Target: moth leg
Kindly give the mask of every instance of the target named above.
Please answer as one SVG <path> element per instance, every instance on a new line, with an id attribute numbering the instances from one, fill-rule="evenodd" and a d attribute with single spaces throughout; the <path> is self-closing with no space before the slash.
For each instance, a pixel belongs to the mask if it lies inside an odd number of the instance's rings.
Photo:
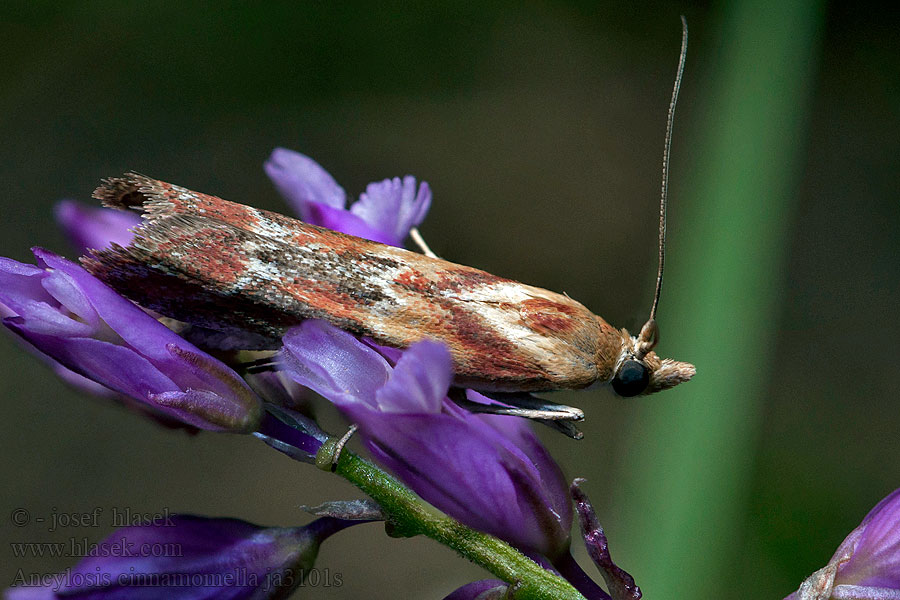
<path id="1" fill-rule="evenodd" d="M 483 396 L 500 403 L 505 404 L 523 411 L 523 417 L 525 413 L 536 415 L 529 418 L 538 418 L 551 420 L 579 421 L 584 419 L 584 414 L 582 410 L 577 408 L 552 402 L 523 392 L 478 392 Z"/>
<path id="2" fill-rule="evenodd" d="M 254 374 L 266 372 L 277 371 L 279 365 L 276 354 L 265 357 L 238 363 L 235 367 L 247 374 Z"/>
<path id="3" fill-rule="evenodd" d="M 410 228 L 410 236 L 415 244 L 418 246 L 425 256 L 432 258 L 439 258 L 430 248 L 427 244 L 419 231 L 416 227 Z"/>
<path id="4" fill-rule="evenodd" d="M 465 390 L 460 388 L 451 388 L 449 395 L 450 399 L 459 406 L 473 413 L 506 415 L 530 419 L 545 425 L 574 439 L 581 439 L 584 435 L 572 422 L 583 420 L 584 414 L 580 409 L 550 402 L 524 393 L 479 392 L 484 396 L 503 404 L 485 404 L 469 400 L 466 396 Z"/>
<path id="5" fill-rule="evenodd" d="M 584 436 L 583 432 L 576 427 L 571 421 L 553 420 L 534 419 L 535 421 L 576 440 L 581 440 Z"/>

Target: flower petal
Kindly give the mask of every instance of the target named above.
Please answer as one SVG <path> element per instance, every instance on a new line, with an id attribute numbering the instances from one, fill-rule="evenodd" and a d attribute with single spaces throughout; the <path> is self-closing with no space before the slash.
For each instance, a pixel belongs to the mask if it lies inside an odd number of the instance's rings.
<path id="1" fill-rule="evenodd" d="M 284 350 L 281 355 L 283 363 L 290 376 L 299 383 L 334 401 L 339 398 L 347 402 L 363 402 L 375 407 L 375 391 L 389 379 L 390 371 L 387 363 L 377 352 L 361 342 L 352 335 L 323 321 L 309 320 L 291 329 L 284 335 Z"/>
<path id="2" fill-rule="evenodd" d="M 365 192 L 360 195 L 360 199 L 350 207 L 350 212 L 361 217 L 374 229 L 383 232 L 391 245 L 401 246 L 408 235 L 411 228 L 417 226 L 423 221 L 431 202 L 431 192 L 428 184 L 423 182 L 416 191 L 416 179 L 410 175 L 401 179 L 397 177 L 369 184 Z"/>
<path id="3" fill-rule="evenodd" d="M 22 303 L 39 301 L 50 303 L 54 301 L 42 286 L 42 279 L 45 274 L 44 269 L 33 265 L 23 263 L 4 257 L 0 257 L 0 301 L 12 308 L 14 312 L 18 313 L 16 306 Z"/>
<path id="4" fill-rule="evenodd" d="M 65 273 L 56 269 L 51 269 L 42 280 L 42 286 L 58 303 L 87 324 L 95 331 L 101 329 L 101 319 L 89 300 L 81 290 L 72 277 Z"/>
<path id="5" fill-rule="evenodd" d="M 395 237 L 390 233 L 374 227 L 363 218 L 346 210 L 320 204 L 311 204 L 309 208 L 309 219 L 303 219 L 310 223 L 347 234 L 385 244 L 398 245 L 395 241 Z"/>
<path id="6" fill-rule="evenodd" d="M 55 218 L 74 247 L 82 254 L 92 249 L 104 249 L 114 243 L 124 247 L 128 245 L 133 238 L 132 228 L 141 224 L 141 218 L 138 214 L 112 209 L 88 206 L 72 200 L 62 200 L 55 206 Z"/>
<path id="7" fill-rule="evenodd" d="M 375 394 L 378 409 L 383 412 L 400 413 L 440 413 L 443 399 L 447 394 L 452 378 L 452 360 L 449 350 L 442 344 L 426 340 L 412 345 L 401 355 L 388 380 Z"/>
<path id="8" fill-rule="evenodd" d="M 310 209 L 313 204 L 320 204 L 342 209 L 346 202 L 346 195 L 343 189 L 328 172 L 312 159 L 300 153 L 284 148 L 276 148 L 264 166 L 266 172 L 278 190 L 288 201 L 296 212 L 305 221 L 312 223 Z"/>
<path id="9" fill-rule="evenodd" d="M 579 478 L 573 481 L 571 488 L 571 493 L 578 512 L 580 527 L 588 553 L 601 573 L 608 587 L 612 600 L 640 600 L 643 594 L 632 576 L 613 562 L 609 549 L 607 537 L 596 516 L 593 506 L 586 495 L 580 487 L 584 480 Z"/>
<path id="10" fill-rule="evenodd" d="M 369 184 L 359 200 L 346 210 L 346 193 L 326 171 L 313 160 L 299 153 L 282 148 L 276 148 L 265 165 L 265 170 L 278 189 L 304 221 L 351 235 L 395 246 L 401 246 L 412 228 L 421 223 L 430 207 L 431 193 L 429 186 L 424 182 L 416 189 L 416 179 L 411 176 L 389 179 Z"/>
<path id="11" fill-rule="evenodd" d="M 96 327 L 98 320 L 96 315 L 82 299 L 71 297 L 72 288 L 55 273 L 42 268 L 17 262 L 3 257 L 0 261 L 0 305 L 6 307 L 2 315 L 15 317 L 21 322 L 28 322 L 28 327 L 35 332 L 54 333 L 61 335 L 89 335 Z M 80 309 L 88 323 L 73 319 L 59 310 L 60 302 L 53 294 L 58 294 L 65 300 Z"/>
<path id="12" fill-rule="evenodd" d="M 839 565 L 834 585 L 845 584 L 900 589 L 900 488 L 885 498 L 869 512 L 857 529 L 848 536 L 848 540 L 854 539 L 852 555 L 849 560 Z M 840 548 L 835 557 L 843 553 Z M 847 546 L 846 541 L 841 548 Z"/>

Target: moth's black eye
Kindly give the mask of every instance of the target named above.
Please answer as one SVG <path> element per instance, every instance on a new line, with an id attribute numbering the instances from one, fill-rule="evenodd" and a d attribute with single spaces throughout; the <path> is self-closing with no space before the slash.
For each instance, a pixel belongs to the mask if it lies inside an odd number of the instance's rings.
<path id="1" fill-rule="evenodd" d="M 612 381 L 612 387 L 617 394 L 623 397 L 632 397 L 640 394 L 647 388 L 650 377 L 649 369 L 641 362 L 633 359 L 629 359 L 624 362 L 616 374 Z"/>

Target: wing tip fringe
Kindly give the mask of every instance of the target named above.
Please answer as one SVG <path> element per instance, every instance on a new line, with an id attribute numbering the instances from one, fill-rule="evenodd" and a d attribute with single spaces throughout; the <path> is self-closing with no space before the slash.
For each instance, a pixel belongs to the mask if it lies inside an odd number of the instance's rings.
<path id="1" fill-rule="evenodd" d="M 123 210 L 136 209 L 142 209 L 147 202 L 153 200 L 154 180 L 134 172 L 127 172 L 122 176 L 103 179 L 100 186 L 95 189 L 92 196 L 96 199 L 101 201 L 105 207 Z"/>

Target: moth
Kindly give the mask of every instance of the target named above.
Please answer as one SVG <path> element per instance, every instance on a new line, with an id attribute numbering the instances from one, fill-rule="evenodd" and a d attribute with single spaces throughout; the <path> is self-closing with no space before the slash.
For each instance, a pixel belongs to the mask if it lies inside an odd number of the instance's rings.
<path id="1" fill-rule="evenodd" d="M 161 314 L 221 333 L 217 346 L 257 350 L 276 349 L 286 329 L 304 319 L 322 319 L 355 334 L 370 337 L 380 344 L 401 348 L 426 337 L 448 345 L 455 364 L 456 386 L 494 392 L 530 392 L 583 388 L 598 382 L 611 382 L 620 395 L 629 396 L 669 388 L 694 374 L 690 365 L 655 356 L 648 341 L 615 328 L 569 297 L 419 253 L 339 233 L 274 213 L 238 204 L 135 174 L 107 180 L 94 194 L 108 207 L 144 210 L 145 221 L 129 246 L 98 251 L 83 261 L 88 270 L 134 301 Z"/>
<path id="2" fill-rule="evenodd" d="M 403 348 L 424 337 L 445 343 L 451 351 L 455 372 L 454 385 L 504 397 L 605 384 L 624 397 L 657 392 L 690 379 L 696 371 L 692 364 L 658 357 L 653 349 L 659 336 L 655 316 L 661 286 L 664 251 L 667 174 L 673 115 L 684 64 L 686 29 L 668 118 L 660 212 L 660 259 L 656 293 L 649 319 L 637 336 L 613 326 L 567 296 L 430 256 L 339 233 L 271 212 L 243 205 L 136 174 L 105 180 L 93 195 L 109 208 L 142 211 L 144 220 L 130 245 L 97 251 L 81 260 L 90 272 L 144 307 L 199 328 L 221 349 L 276 350 L 286 329 L 305 319 L 321 319 L 387 346 Z"/>

